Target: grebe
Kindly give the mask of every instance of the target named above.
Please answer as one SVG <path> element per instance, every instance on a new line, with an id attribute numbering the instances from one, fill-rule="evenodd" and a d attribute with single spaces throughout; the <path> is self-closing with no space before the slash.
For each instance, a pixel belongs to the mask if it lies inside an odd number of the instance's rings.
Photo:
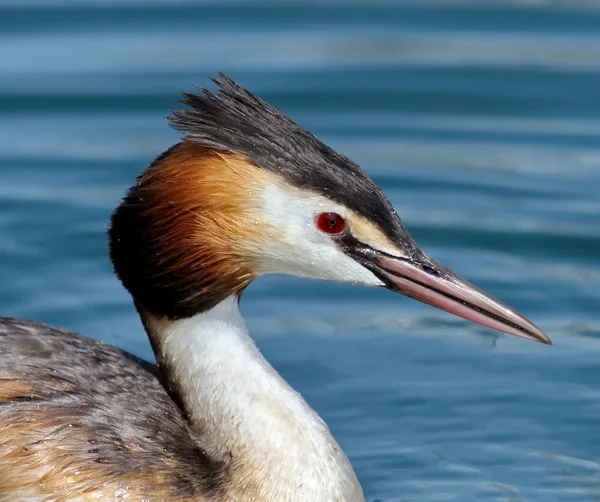
<path id="1" fill-rule="evenodd" d="M 171 125 L 185 133 L 182 141 L 159 156 L 139 178 L 112 216 L 109 232 L 110 256 L 116 273 L 131 296 L 153 347 L 158 367 L 120 350 L 61 329 L 22 320 L 0 318 L 0 501 L 83 501 L 364 502 L 362 490 L 349 461 L 323 421 L 265 360 L 250 338 L 237 306 L 243 291 L 254 278 L 269 272 L 388 288 L 486 326 L 548 344 L 552 343 L 539 328 L 510 308 L 470 284 L 421 251 L 378 186 L 353 162 L 329 148 L 291 119 L 221 74 L 215 81 L 219 93 L 183 94 L 184 111 L 172 112 Z"/>

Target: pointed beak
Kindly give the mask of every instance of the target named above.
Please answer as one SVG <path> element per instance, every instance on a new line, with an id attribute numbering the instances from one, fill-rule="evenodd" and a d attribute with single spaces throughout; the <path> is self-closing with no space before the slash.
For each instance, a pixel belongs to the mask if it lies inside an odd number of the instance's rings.
<path id="1" fill-rule="evenodd" d="M 408 259 L 391 256 L 371 249 L 368 257 L 363 254 L 361 261 L 365 264 L 368 259 L 370 268 L 390 289 L 471 321 L 493 329 L 546 344 L 551 345 L 551 341 L 544 332 L 516 311 L 460 277 L 440 263 L 421 253 L 418 258 Z"/>

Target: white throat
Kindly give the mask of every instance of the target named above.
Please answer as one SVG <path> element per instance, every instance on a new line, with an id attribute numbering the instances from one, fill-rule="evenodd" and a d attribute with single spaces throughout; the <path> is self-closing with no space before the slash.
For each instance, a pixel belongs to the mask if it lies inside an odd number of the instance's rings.
<path id="1" fill-rule="evenodd" d="M 226 501 L 285 502 L 364 502 L 364 495 L 348 459 L 331 434 L 327 426 L 298 393 L 294 391 L 268 363 L 250 338 L 235 297 L 230 297 L 209 311 L 187 319 L 149 325 L 160 359 L 170 367 L 170 377 L 177 381 L 191 421 L 205 433 L 211 452 L 221 458 L 231 459 L 231 467 L 227 485 Z"/>

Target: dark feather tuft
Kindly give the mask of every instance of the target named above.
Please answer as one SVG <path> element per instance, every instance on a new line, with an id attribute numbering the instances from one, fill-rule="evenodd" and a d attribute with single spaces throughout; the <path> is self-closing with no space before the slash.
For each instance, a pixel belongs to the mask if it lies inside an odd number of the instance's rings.
<path id="1" fill-rule="evenodd" d="M 188 109 L 173 112 L 169 119 L 174 128 L 185 132 L 188 138 L 203 145 L 220 150 L 241 152 L 251 156 L 259 149 L 264 153 L 268 152 L 274 158 L 290 160 L 309 147 L 326 149 L 330 155 L 336 155 L 313 135 L 282 113 L 236 83 L 230 78 L 221 73 L 220 79 L 212 78 L 219 88 L 216 94 L 205 88 L 201 88 L 201 94 L 183 93 L 181 102 L 188 106 Z"/>

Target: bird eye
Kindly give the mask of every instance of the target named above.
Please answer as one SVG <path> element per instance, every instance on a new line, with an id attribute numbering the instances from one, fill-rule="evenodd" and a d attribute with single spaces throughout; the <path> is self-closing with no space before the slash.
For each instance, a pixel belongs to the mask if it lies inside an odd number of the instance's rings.
<path id="1" fill-rule="evenodd" d="M 340 234 L 345 230 L 346 226 L 346 222 L 338 213 L 328 212 L 319 214 L 316 218 L 316 224 L 319 229 L 324 232 L 330 234 Z"/>

